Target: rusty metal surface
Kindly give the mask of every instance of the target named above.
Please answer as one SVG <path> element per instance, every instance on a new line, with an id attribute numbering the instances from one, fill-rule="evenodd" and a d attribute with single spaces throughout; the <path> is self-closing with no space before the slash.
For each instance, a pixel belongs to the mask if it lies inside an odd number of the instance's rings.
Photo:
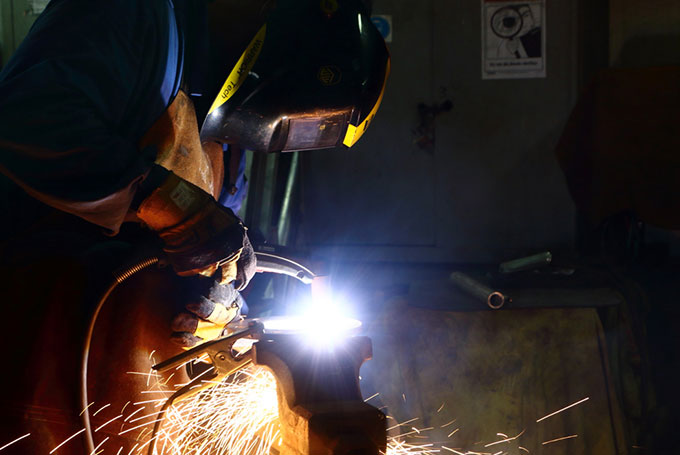
<path id="1" fill-rule="evenodd" d="M 366 337 L 353 337 L 345 339 L 331 350 L 311 346 L 294 335 L 281 335 L 257 342 L 254 348 L 254 363 L 269 368 L 277 379 L 277 391 L 282 439 L 280 451 L 282 455 L 362 454 L 375 455 L 386 449 L 385 417 L 383 413 L 363 401 L 359 385 L 359 370 L 364 361 L 371 358 L 371 341 Z"/>
<path id="2" fill-rule="evenodd" d="M 365 330 L 374 341 L 374 359 L 362 369 L 362 387 L 367 394 L 381 392 L 371 403 L 386 405 L 388 414 L 395 418 L 390 424 L 414 418 L 420 418 L 405 429 L 434 427 L 411 442 L 437 441 L 463 452 L 467 451 L 496 453 L 501 450 L 513 455 L 525 452 L 517 447 L 522 446 L 533 454 L 625 454 L 630 452 L 631 444 L 625 440 L 622 428 L 622 415 L 614 395 L 603 354 L 603 332 L 595 309 L 560 309 L 460 312 L 427 310 L 411 306 L 405 297 L 389 300 L 372 321 L 365 320 Z M 538 423 L 539 418 L 586 397 L 590 399 L 574 407 Z M 513 437 L 525 431 L 518 440 L 485 448 L 485 445 L 503 438 L 498 433 Z M 578 435 L 569 439 L 543 445 L 547 441 L 569 435 Z"/>

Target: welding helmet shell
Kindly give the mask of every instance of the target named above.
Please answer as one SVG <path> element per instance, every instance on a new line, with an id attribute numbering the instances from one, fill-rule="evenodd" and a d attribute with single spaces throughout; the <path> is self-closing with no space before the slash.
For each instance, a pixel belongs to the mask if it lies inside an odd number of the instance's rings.
<path id="1" fill-rule="evenodd" d="M 351 147 L 362 135 L 375 115 L 381 102 L 389 70 L 389 55 L 383 38 L 372 23 L 363 3 L 359 0 L 278 0 L 276 7 L 251 41 L 230 73 L 207 114 L 201 129 L 201 140 L 236 144 L 257 152 L 272 152 L 320 149 L 340 146 Z"/>

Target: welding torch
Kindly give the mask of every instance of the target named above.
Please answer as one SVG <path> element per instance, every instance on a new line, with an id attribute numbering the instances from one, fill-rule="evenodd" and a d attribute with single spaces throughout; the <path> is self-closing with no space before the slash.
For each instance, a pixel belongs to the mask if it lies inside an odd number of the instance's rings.
<path id="1" fill-rule="evenodd" d="M 303 265 L 291 259 L 287 258 L 275 253 L 275 248 L 266 246 L 255 246 L 256 253 L 257 265 L 256 271 L 259 273 L 273 273 L 286 275 L 296 279 L 307 285 L 311 285 L 311 292 L 313 297 L 321 296 L 325 293 L 328 293 L 329 280 L 328 276 L 316 274 Z M 270 251 L 262 251 L 265 247 Z"/>
<path id="2" fill-rule="evenodd" d="M 306 267 L 292 260 L 276 254 L 262 251 L 256 251 L 255 255 L 257 259 L 257 273 L 264 273 L 266 272 L 271 273 L 283 274 L 297 279 L 306 284 L 311 284 L 317 276 L 310 270 Z"/>

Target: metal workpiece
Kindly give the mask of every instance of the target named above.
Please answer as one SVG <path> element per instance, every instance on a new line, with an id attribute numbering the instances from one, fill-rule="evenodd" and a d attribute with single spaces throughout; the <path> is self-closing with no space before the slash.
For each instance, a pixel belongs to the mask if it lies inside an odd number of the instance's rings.
<path id="1" fill-rule="evenodd" d="M 369 338 L 360 336 L 346 338 L 331 348 L 312 347 L 293 334 L 272 336 L 258 341 L 253 348 L 253 362 L 271 370 L 276 379 L 282 441 L 280 455 L 377 455 L 386 451 L 386 417 L 381 411 L 363 401 L 359 384 L 359 370 L 362 364 L 372 356 L 372 344 Z"/>
<path id="2" fill-rule="evenodd" d="M 510 298 L 499 291 L 494 290 L 482 283 L 476 280 L 468 275 L 461 272 L 454 271 L 450 275 L 450 279 L 456 286 L 470 295 L 486 303 L 490 308 L 495 310 L 503 307 L 506 302 L 510 301 Z"/>
<path id="3" fill-rule="evenodd" d="M 552 254 L 550 251 L 546 251 L 529 256 L 515 259 L 501 263 L 499 266 L 499 273 L 511 273 L 545 267 L 551 264 L 552 260 Z"/>

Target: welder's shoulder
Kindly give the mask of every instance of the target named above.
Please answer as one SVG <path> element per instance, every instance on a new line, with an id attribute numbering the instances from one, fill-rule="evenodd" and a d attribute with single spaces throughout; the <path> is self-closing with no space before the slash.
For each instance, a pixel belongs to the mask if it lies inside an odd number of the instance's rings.
<path id="1" fill-rule="evenodd" d="M 162 66 L 167 57 L 167 43 L 171 17 L 168 12 L 170 8 L 168 0 L 122 1 L 98 0 L 53 0 L 35 22 L 27 35 L 0 74 L 0 97 L 8 101 L 5 108 L 12 109 L 11 99 L 18 99 L 20 103 L 32 102 L 47 104 L 55 100 L 44 97 L 31 97 L 31 91 L 52 91 L 61 95 L 69 93 L 90 101 L 88 107 L 100 112 L 108 120 L 115 124 L 128 114 L 152 109 L 146 117 L 158 116 L 156 101 L 147 99 L 155 92 L 154 87 L 161 84 L 164 76 Z"/>
<path id="2" fill-rule="evenodd" d="M 100 0 L 53 0 L 37 19 L 2 73 L 19 71 L 37 63 L 50 59 L 61 59 L 74 55 L 82 55 L 87 52 L 91 52 L 93 58 L 114 60 L 135 59 L 150 52 L 153 59 L 153 49 L 159 49 L 158 41 L 167 35 L 168 9 L 170 8 L 168 0 L 152 0 L 142 1 L 124 0 L 120 1 Z"/>

